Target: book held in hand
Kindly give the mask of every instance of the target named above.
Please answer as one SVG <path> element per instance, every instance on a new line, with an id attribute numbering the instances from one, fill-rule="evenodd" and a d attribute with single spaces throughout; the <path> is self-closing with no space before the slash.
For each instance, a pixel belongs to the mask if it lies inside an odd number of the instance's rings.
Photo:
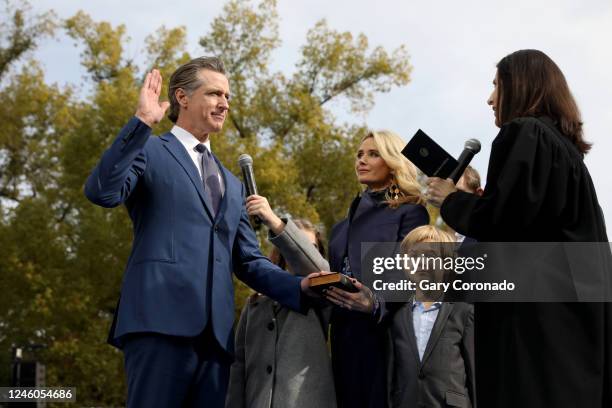
<path id="1" fill-rule="evenodd" d="M 318 293 L 322 293 L 323 290 L 333 286 L 346 291 L 355 293 L 359 291 L 357 288 L 347 276 L 341 273 L 334 272 L 332 273 L 323 275 L 309 278 L 309 285 L 311 289 Z"/>
<path id="2" fill-rule="evenodd" d="M 435 177 L 446 178 L 450 176 L 453 171 L 458 167 L 458 162 L 447 152 L 424 132 L 419 129 L 403 149 L 401 153 L 426 175 L 429 177 Z"/>

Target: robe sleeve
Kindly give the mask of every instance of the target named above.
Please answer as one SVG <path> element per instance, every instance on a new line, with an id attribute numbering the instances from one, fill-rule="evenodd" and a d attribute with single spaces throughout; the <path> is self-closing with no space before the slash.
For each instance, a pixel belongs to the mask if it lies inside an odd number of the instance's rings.
<path id="1" fill-rule="evenodd" d="M 550 186 L 554 183 L 556 191 L 561 184 L 552 178 L 564 176 L 557 172 L 565 167 L 555 161 L 559 155 L 555 150 L 551 133 L 546 131 L 534 118 L 520 118 L 503 126 L 493 143 L 489 165 L 488 175 L 484 193 L 481 197 L 463 192 L 456 192 L 449 195 L 442 204 L 441 213 L 443 220 L 454 229 L 462 234 L 482 241 L 493 240 L 500 235 L 506 237 L 518 237 L 519 232 L 532 225 L 545 208 L 548 216 L 556 216 L 552 212 L 560 211 L 562 205 L 553 203 L 554 196 L 562 195 L 560 190 L 551 195 Z"/>

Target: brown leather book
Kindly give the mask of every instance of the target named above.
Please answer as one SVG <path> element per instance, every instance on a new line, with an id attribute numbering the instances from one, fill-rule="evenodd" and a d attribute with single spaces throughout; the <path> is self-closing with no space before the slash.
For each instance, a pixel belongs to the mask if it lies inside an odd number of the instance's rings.
<path id="1" fill-rule="evenodd" d="M 319 293 L 331 286 L 334 286 L 340 289 L 350 292 L 354 293 L 359 291 L 348 277 L 341 273 L 335 272 L 328 274 L 309 278 L 309 285 L 311 289 Z"/>

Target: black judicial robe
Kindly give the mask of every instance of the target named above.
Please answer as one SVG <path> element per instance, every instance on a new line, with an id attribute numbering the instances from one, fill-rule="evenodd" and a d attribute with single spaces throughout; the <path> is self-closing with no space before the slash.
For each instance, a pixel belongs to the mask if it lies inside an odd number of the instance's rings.
<path id="1" fill-rule="evenodd" d="M 612 303 L 480 303 L 475 305 L 476 390 L 478 406 L 485 407 L 612 407 Z M 493 142 L 484 194 L 481 198 L 461 191 L 448 196 L 440 210 L 445 222 L 457 231 L 480 241 L 501 242 L 608 242 L 604 221 L 591 178 L 579 152 L 572 143 L 559 132 L 550 118 L 525 117 L 516 119 L 504 125 Z"/>

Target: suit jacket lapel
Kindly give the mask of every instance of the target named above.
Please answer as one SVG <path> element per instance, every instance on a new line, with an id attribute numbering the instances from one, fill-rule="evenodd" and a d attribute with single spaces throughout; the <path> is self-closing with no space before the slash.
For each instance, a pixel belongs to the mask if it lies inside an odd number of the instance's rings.
<path id="1" fill-rule="evenodd" d="M 161 139 L 165 141 L 164 146 L 183 168 L 191 180 L 201 199 L 210 218 L 214 220 L 212 208 L 212 205 L 204 192 L 203 185 L 199 172 L 188 153 L 178 139 L 173 134 L 168 132 L 160 137 Z"/>
<path id="2" fill-rule="evenodd" d="M 421 365 L 420 364 L 420 359 L 416 340 L 416 336 L 414 330 L 413 318 L 412 307 L 412 299 L 407 302 L 405 306 L 403 306 L 407 308 L 408 313 L 402 313 L 404 320 L 403 324 L 408 335 L 410 348 L 412 355 L 415 360 L 417 366 Z"/>
<path id="3" fill-rule="evenodd" d="M 440 308 L 426 347 L 421 365 L 421 368 L 425 364 L 437 342 L 447 321 L 451 311 L 452 311 L 453 305 L 452 303 L 443 302 Z"/>

